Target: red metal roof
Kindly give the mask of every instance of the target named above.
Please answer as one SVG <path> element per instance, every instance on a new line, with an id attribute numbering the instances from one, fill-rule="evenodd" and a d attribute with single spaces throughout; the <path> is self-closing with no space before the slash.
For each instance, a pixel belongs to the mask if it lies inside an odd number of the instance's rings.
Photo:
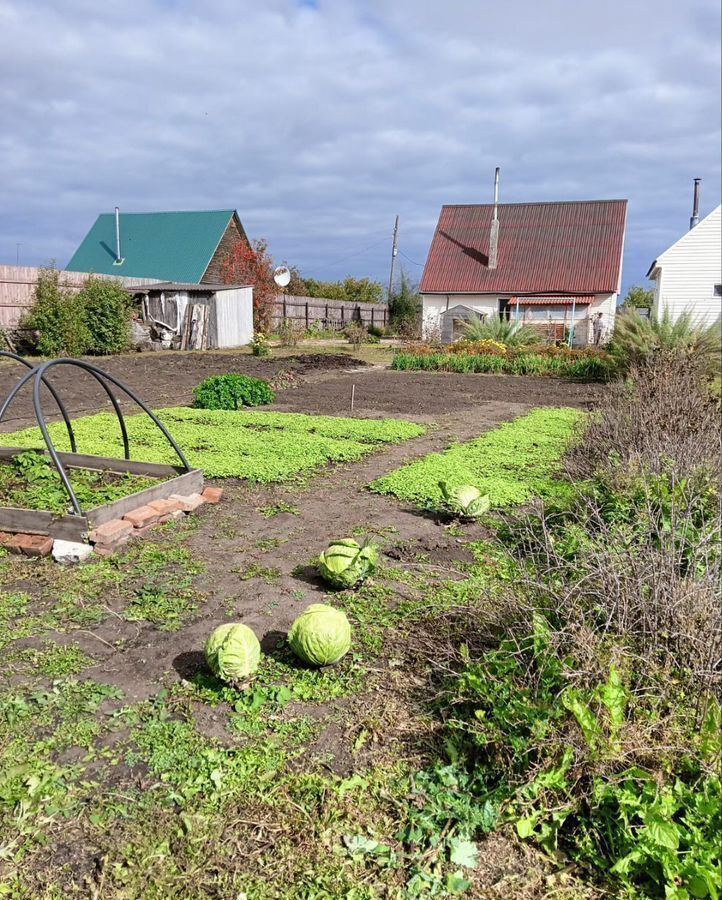
<path id="1" fill-rule="evenodd" d="M 420 285 L 421 293 L 551 293 L 611 293 L 619 290 L 627 200 L 500 204 L 498 208 L 499 234 L 497 269 L 488 269 L 489 236 L 493 210 L 492 204 L 447 206 L 442 208 Z"/>
<path id="2" fill-rule="evenodd" d="M 533 296 L 511 297 L 509 301 L 509 305 L 555 305 L 576 306 L 589 305 L 593 299 L 593 295 L 576 295 L 572 296 Z"/>

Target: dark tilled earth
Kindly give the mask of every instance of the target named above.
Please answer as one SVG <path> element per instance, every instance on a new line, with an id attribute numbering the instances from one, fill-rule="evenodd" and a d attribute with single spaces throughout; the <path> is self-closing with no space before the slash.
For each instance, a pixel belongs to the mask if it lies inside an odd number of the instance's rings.
<path id="1" fill-rule="evenodd" d="M 339 354 L 302 354 L 281 358 L 261 359 L 241 353 L 179 353 L 139 354 L 91 360 L 124 383 L 152 408 L 191 405 L 193 388 L 209 376 L 232 372 L 270 379 L 282 372 L 293 376 L 294 385 L 278 392 L 276 410 L 333 415 L 349 415 L 354 394 L 353 413 L 364 417 L 397 416 L 424 419 L 470 410 L 484 403 L 522 403 L 528 406 L 571 406 L 588 409 L 605 389 L 599 384 L 520 376 L 464 375 L 445 373 L 400 372 L 369 366 L 355 358 Z M 55 368 L 50 376 L 69 413 L 74 416 L 111 409 L 108 398 L 92 377 L 77 368 Z M 27 385 L 14 401 L 0 425 L 0 431 L 12 431 L 35 424 L 31 390 Z M 4 361 L 0 365 L 0 397 L 5 397 L 23 374 L 19 365 Z M 46 391 L 43 408 L 49 421 L 57 419 L 53 400 Z M 123 401 L 122 406 L 130 412 L 134 404 Z"/>

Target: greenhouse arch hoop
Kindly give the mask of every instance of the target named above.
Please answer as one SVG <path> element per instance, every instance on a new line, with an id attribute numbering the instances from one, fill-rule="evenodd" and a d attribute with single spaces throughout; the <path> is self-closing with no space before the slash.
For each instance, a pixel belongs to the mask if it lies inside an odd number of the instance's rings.
<path id="1" fill-rule="evenodd" d="M 186 472 L 193 471 L 187 459 L 167 429 L 149 407 L 128 387 L 118 379 L 91 363 L 71 358 L 59 358 L 35 366 L 17 355 L 2 351 L 0 355 L 14 359 L 30 369 L 11 390 L 0 408 L 0 423 L 16 396 L 28 382 L 33 381 L 33 402 L 35 415 L 49 454 L 58 472 L 75 514 L 83 517 L 83 511 L 73 489 L 65 467 L 49 433 L 43 409 L 40 390 L 42 385 L 46 386 L 55 400 L 67 427 L 72 449 L 76 452 L 75 439 L 67 412 L 55 388 L 51 386 L 47 378 L 49 371 L 56 367 L 75 367 L 87 372 L 101 385 L 111 401 L 119 423 L 123 440 L 125 460 L 130 460 L 130 447 L 126 424 L 119 403 L 108 382 L 121 391 L 147 414 L 164 435 L 179 458 Z"/>

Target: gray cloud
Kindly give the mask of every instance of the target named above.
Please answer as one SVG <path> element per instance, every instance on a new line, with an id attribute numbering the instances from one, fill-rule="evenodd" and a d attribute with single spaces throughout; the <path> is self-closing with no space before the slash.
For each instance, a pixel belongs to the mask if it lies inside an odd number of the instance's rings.
<path id="1" fill-rule="evenodd" d="M 0 165 L 0 260 L 14 263 L 18 241 L 24 263 L 66 262 L 99 211 L 237 207 L 250 235 L 268 238 L 273 254 L 321 277 L 368 274 L 385 279 L 394 214 L 401 214 L 401 249 L 412 260 L 423 263 L 441 203 L 488 201 L 494 165 L 502 165 L 502 198 L 510 201 L 628 197 L 630 204 L 624 281 L 642 281 L 649 262 L 684 231 L 689 215 L 692 176 L 703 177 L 703 213 L 719 203 L 719 8 L 715 0 L 631 0 L 592 4 L 569 0 L 486 2 L 387 0 L 272 0 L 263 4 L 222 0 L 135 0 L 106 8 L 84 0 L 0 0 Z M 413 277 L 422 270 L 403 259 Z"/>

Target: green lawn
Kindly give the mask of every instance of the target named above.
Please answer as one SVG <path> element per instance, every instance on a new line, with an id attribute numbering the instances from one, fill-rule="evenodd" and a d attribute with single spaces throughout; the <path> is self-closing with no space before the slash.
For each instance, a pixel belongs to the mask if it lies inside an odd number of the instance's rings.
<path id="1" fill-rule="evenodd" d="M 560 458 L 571 437 L 574 428 L 584 414 L 572 409 L 539 409 L 490 431 L 472 441 L 456 445 L 442 453 L 434 453 L 398 469 L 372 483 L 370 488 L 378 493 L 389 494 L 422 507 L 438 504 L 442 499 L 438 484 L 442 479 L 454 486 L 472 484 L 491 497 L 492 506 L 497 508 L 526 502 L 534 496 L 548 496 L 561 488 L 553 478 L 560 469 Z"/>
<path id="2" fill-rule="evenodd" d="M 326 463 L 356 461 L 385 445 L 397 443 L 425 433 L 424 426 L 398 420 L 372 420 L 258 411 L 229 411 L 171 408 L 159 411 L 159 416 L 193 465 L 203 469 L 208 477 L 239 477 L 258 482 L 283 482 L 300 475 L 307 475 Z M 106 412 L 76 420 L 73 424 L 79 452 L 121 458 L 123 454 L 119 428 L 114 415 Z M 144 414 L 126 418 L 130 438 L 132 458 L 151 462 L 176 462 L 177 458 L 159 429 Z M 2 444 L 28 447 L 43 447 L 39 429 L 31 428 L 2 436 Z M 70 450 L 64 424 L 57 423 L 50 426 L 51 435 L 59 450 Z"/>

